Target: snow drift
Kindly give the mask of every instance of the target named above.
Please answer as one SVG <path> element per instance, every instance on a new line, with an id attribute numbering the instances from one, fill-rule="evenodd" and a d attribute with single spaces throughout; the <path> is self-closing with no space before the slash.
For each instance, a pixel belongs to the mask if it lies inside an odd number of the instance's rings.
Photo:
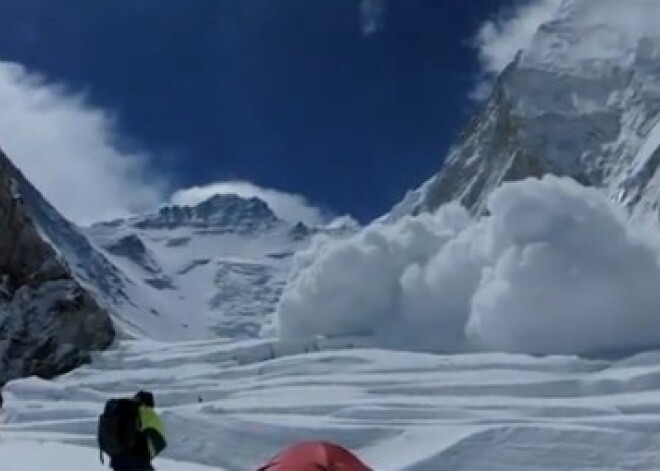
<path id="1" fill-rule="evenodd" d="M 281 337 L 369 335 L 382 346 L 438 352 L 490 350 L 539 354 L 572 354 L 637 350 L 660 345 L 660 269 L 657 240 L 644 227 L 631 224 L 625 213 L 597 190 L 584 187 L 569 179 L 550 176 L 505 184 L 488 198 L 487 215 L 475 219 L 461 206 L 448 204 L 434 213 L 406 217 L 393 224 L 375 223 L 354 236 L 339 241 L 319 236 L 307 250 L 295 256 L 294 267 L 275 315 L 275 329 Z"/>

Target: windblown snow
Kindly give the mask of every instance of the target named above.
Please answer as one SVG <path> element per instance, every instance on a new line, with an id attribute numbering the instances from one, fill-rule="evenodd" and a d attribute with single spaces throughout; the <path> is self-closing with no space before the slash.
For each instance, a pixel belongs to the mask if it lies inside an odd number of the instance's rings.
<path id="1" fill-rule="evenodd" d="M 338 241 L 321 238 L 295 257 L 293 271 L 277 309 L 277 332 L 284 337 L 373 335 L 380 346 L 436 352 L 499 351 L 539 354 L 576 354 L 631 351 L 660 345 L 660 266 L 658 262 L 658 239 L 640 225 L 632 224 L 624 212 L 597 190 L 583 187 L 571 180 L 550 176 L 505 184 L 488 199 L 488 215 L 473 219 L 464 208 L 451 203 L 432 214 L 406 217 L 393 224 L 376 223 L 352 237 Z"/>

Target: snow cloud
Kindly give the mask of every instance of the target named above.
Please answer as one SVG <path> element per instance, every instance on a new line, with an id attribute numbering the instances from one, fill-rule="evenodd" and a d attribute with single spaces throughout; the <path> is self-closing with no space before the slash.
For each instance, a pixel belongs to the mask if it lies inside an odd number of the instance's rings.
<path id="1" fill-rule="evenodd" d="M 278 335 L 286 337 L 369 335 L 383 346 L 437 352 L 478 351 L 484 350 L 544 354 L 574 354 L 641 349 L 660 345 L 660 270 L 658 240 L 640 227 L 632 225 L 625 214 L 598 191 L 580 186 L 572 180 L 546 176 L 542 180 L 530 179 L 505 185 L 491 195 L 488 205 L 489 215 L 473 220 L 462 207 L 451 204 L 432 214 L 408 217 L 390 225 L 375 223 L 350 238 L 336 240 L 320 237 L 308 249 L 295 257 L 294 268 L 277 310 L 275 321 Z"/>
<path id="2" fill-rule="evenodd" d="M 83 96 L 71 93 L 58 84 L 54 84 L 16 64 L 0 62 L 0 146 L 27 177 L 63 215 L 80 224 L 127 215 L 132 212 L 157 206 L 162 201 L 163 185 L 147 177 L 146 169 L 148 158 L 144 153 L 121 149 L 112 116 L 104 110 L 90 106 Z"/>
<path id="3" fill-rule="evenodd" d="M 172 203 L 178 205 L 195 205 L 217 194 L 235 194 L 244 198 L 256 197 L 266 202 L 280 219 L 296 223 L 301 222 L 311 226 L 323 225 L 329 221 L 329 215 L 318 208 L 311 205 L 303 196 L 261 187 L 252 183 L 243 181 L 228 181 L 199 186 L 177 191 L 171 198 Z"/>

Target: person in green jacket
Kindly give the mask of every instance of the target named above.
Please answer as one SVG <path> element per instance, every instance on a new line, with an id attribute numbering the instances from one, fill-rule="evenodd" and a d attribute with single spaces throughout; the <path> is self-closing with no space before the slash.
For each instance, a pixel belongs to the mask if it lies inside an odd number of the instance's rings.
<path id="1" fill-rule="evenodd" d="M 146 439 L 151 461 L 167 447 L 166 436 L 166 432 L 165 427 L 160 417 L 155 411 L 155 401 L 152 392 L 141 391 L 136 394 L 135 399 L 140 403 L 139 412 L 139 418 L 140 430 Z"/>
<path id="2" fill-rule="evenodd" d="M 152 392 L 140 391 L 131 399 L 137 404 L 137 435 L 133 446 L 125 453 L 111 457 L 110 467 L 116 471 L 153 471 L 152 460 L 167 447 L 165 426 L 155 410 L 155 401 Z"/>

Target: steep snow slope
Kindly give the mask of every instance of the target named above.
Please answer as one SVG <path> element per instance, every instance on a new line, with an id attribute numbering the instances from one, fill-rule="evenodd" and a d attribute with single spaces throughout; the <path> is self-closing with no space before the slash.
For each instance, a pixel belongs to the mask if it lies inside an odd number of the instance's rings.
<path id="1" fill-rule="evenodd" d="M 551 173 L 570 176 L 583 183 L 603 188 L 609 196 L 627 206 L 637 215 L 652 215 L 657 218 L 660 199 L 660 35 L 648 19 L 658 17 L 658 3 L 645 0 L 564 0 L 554 19 L 540 27 L 532 42 L 500 76 L 493 93 L 481 112 L 471 121 L 446 159 L 442 170 L 419 189 L 410 193 L 390 214 L 396 219 L 403 214 L 435 208 L 451 200 L 459 200 L 475 211 L 483 211 L 487 196 L 504 181 Z"/>
<path id="2" fill-rule="evenodd" d="M 104 353 L 92 366 L 84 367 L 52 383 L 29 378 L 8 384 L 0 434 L 4 440 L 20 440 L 26 452 L 43 453 L 63 445 L 94 447 L 95 420 L 106 398 L 145 387 L 154 389 L 170 433 L 171 446 L 165 457 L 235 471 L 251 470 L 281 448 L 301 439 L 325 439 L 346 444 L 378 470 L 435 471 L 445 469 L 476 470 L 652 470 L 660 467 L 657 444 L 660 439 L 660 354 L 654 352 L 615 362 L 564 357 L 535 358 L 526 356 L 493 354 L 443 356 L 363 349 L 324 352 L 325 345 L 210 341 L 176 344 L 141 341 L 121 343 L 116 351 Z M 95 453 L 76 450 L 68 459 L 80 466 L 68 469 L 95 469 L 99 460 Z M 0 444 L 0 458 L 7 456 L 8 448 Z M 172 465 L 160 460 L 155 464 L 165 469 Z M 319 349 L 305 355 L 284 355 Z"/>
<path id="3" fill-rule="evenodd" d="M 301 224 L 292 224 L 278 219 L 265 202 L 256 198 L 244 198 L 233 195 L 216 195 L 196 206 L 164 206 L 157 213 L 95 225 L 84 232 L 111 263 L 118 268 L 123 278 L 122 291 L 130 301 L 117 308 L 118 318 L 127 331 L 161 340 L 199 339 L 215 337 L 256 338 L 262 326 L 275 309 L 289 270 L 293 253 L 307 244 L 312 234 L 319 231 L 337 235 L 353 230 L 351 226 L 340 224 L 314 230 Z"/>

